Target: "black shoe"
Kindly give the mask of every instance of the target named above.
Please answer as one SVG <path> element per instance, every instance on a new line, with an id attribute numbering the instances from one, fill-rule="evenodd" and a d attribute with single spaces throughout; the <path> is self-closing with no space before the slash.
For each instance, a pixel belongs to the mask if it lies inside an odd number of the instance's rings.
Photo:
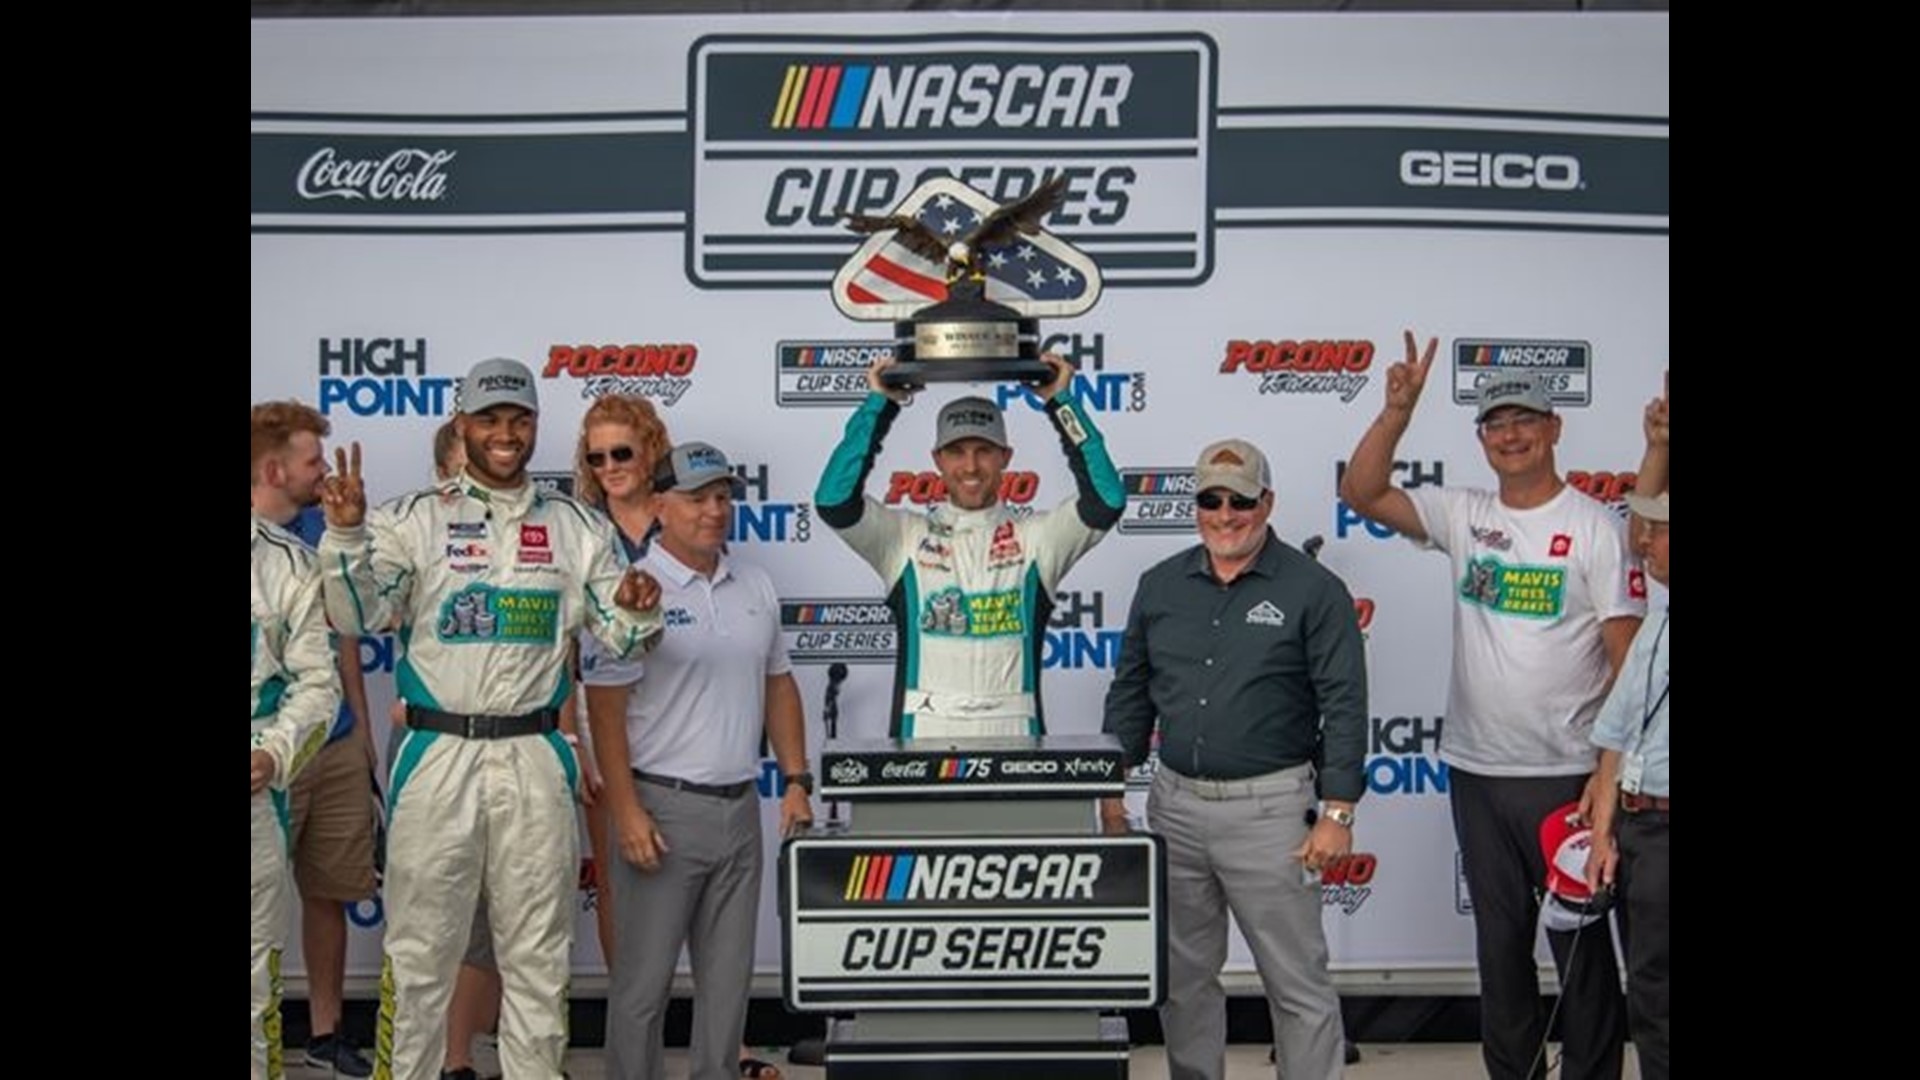
<path id="1" fill-rule="evenodd" d="M 305 1063 L 308 1067 L 329 1070 L 338 1076 L 357 1078 L 370 1077 L 373 1071 L 372 1063 L 345 1038 L 337 1033 L 331 1033 L 310 1039 L 305 1055 Z"/>

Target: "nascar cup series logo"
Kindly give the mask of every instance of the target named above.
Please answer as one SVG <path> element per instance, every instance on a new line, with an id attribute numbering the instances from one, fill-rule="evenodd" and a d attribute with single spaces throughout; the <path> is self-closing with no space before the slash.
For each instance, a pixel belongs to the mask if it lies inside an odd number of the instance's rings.
<path id="1" fill-rule="evenodd" d="M 850 247 L 839 224 L 844 213 L 883 214 L 928 180 L 949 176 L 999 204 L 1017 201 L 1059 174 L 1067 179 L 1065 202 L 1047 219 L 1046 226 L 1100 262 L 1109 281 L 1181 285 L 1203 280 L 1211 270 L 1210 226 L 1205 199 L 1215 60 L 1212 41 L 1202 35 L 976 35 L 904 36 L 711 36 L 696 43 L 692 53 L 694 186 L 687 269 L 701 287 L 819 287 L 831 280 Z M 1049 144 L 1072 149 L 1071 156 L 1034 153 Z"/>
<path id="2" fill-rule="evenodd" d="M 864 400 L 868 391 L 866 372 L 875 362 L 896 356 L 893 342 L 844 341 L 781 341 L 775 348 L 776 402 L 781 407 L 856 406 Z"/>
<path id="3" fill-rule="evenodd" d="M 848 599 L 802 599 L 781 601 L 781 627 L 790 658 L 796 663 L 829 664 L 836 662 L 861 663 L 891 663 L 895 655 L 896 632 L 890 607 L 879 598 Z"/>
<path id="4" fill-rule="evenodd" d="M 1194 478 L 1192 468 L 1122 468 L 1120 472 L 1125 499 L 1123 515 L 1117 526 L 1119 532 L 1127 534 L 1168 534 L 1191 533 L 1195 531 Z"/>
<path id="5" fill-rule="evenodd" d="M 1480 386 L 1495 375 L 1513 371 L 1534 372 L 1547 391 L 1554 407 L 1590 405 L 1592 348 L 1588 342 L 1523 339 L 1460 339 L 1453 342 L 1454 403 L 1477 406 Z"/>

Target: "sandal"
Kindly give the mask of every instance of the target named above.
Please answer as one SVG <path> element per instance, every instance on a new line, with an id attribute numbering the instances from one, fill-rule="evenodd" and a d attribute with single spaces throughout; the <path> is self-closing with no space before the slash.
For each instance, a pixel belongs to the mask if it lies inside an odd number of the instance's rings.
<path id="1" fill-rule="evenodd" d="M 738 1062 L 741 1077 L 745 1080 L 782 1080 L 783 1074 L 777 1065 L 759 1058 L 749 1056 L 740 1058 Z"/>

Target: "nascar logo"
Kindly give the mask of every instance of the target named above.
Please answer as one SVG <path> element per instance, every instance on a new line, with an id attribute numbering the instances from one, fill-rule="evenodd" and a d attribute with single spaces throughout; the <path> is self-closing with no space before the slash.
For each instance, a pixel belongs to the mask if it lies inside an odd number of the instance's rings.
<path id="1" fill-rule="evenodd" d="M 1557 407 L 1590 405 L 1592 349 L 1588 342 L 1523 339 L 1463 339 L 1453 342 L 1454 374 L 1454 400 L 1456 404 L 1477 405 L 1481 385 L 1496 374 L 1518 371 L 1532 372 L 1549 393 L 1549 400 Z"/>
<path id="2" fill-rule="evenodd" d="M 782 629 L 790 657 L 795 662 L 808 664 L 842 662 L 879 663 L 892 661 L 895 653 L 896 634 L 890 610 L 884 601 L 869 599 L 804 599 L 782 601 L 780 608 Z"/>
<path id="3" fill-rule="evenodd" d="M 1211 270 L 1212 220 L 1207 201 L 1216 60 L 1214 43 L 1202 34 L 981 34 L 925 36 L 711 35 L 690 52 L 694 180 L 686 273 L 698 288 L 825 286 L 856 245 L 841 227 L 842 214 L 883 214 L 932 179 L 950 178 L 999 205 L 1020 198 L 1060 173 L 1069 181 L 1064 202 L 1047 226 L 1101 265 L 1109 282 L 1183 286 L 1206 279 Z M 1072 148 L 1070 158 L 1045 152 L 1050 139 Z"/>
<path id="4" fill-rule="evenodd" d="M 852 902 L 903 902 L 919 900 L 1091 900 L 1103 866 L 1100 853 L 985 853 L 923 854 L 904 852 L 854 856 L 841 899 Z"/>
<path id="5" fill-rule="evenodd" d="M 1195 529 L 1194 477 L 1192 468 L 1162 468 L 1124 469 L 1120 470 L 1126 505 L 1116 531 L 1132 534 L 1192 533 Z"/>

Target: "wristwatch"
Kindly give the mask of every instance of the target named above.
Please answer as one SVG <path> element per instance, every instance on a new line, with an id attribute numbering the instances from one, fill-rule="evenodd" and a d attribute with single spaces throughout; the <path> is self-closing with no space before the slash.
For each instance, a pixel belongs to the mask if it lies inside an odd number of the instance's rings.
<path id="1" fill-rule="evenodd" d="M 1350 829 L 1355 825 L 1355 815 L 1351 810 L 1343 807 L 1327 807 L 1322 812 L 1322 816 L 1338 825 Z"/>
<path id="2" fill-rule="evenodd" d="M 785 779 L 788 784 L 797 786 L 804 790 L 807 794 L 812 795 L 815 789 L 814 775 L 808 770 L 794 774 L 786 775 Z"/>

